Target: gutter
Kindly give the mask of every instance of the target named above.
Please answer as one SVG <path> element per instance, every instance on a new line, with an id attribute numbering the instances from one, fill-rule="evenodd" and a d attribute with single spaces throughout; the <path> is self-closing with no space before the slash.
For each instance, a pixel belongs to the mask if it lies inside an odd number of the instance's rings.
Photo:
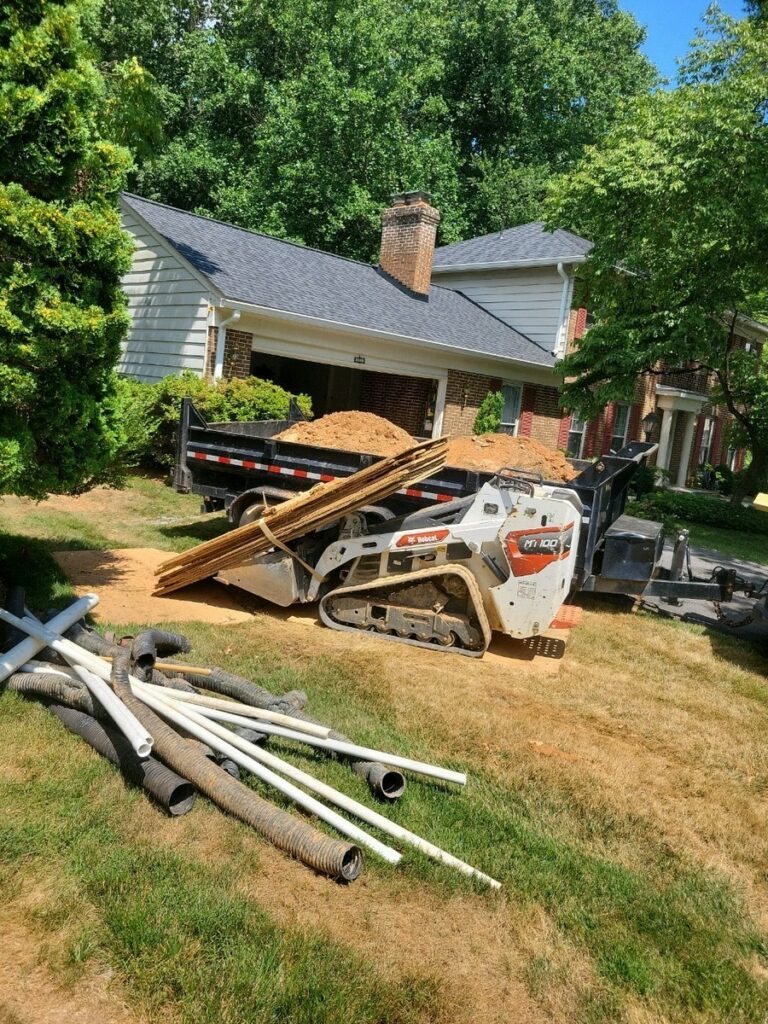
<path id="1" fill-rule="evenodd" d="M 377 329 L 279 309 L 232 299 L 223 298 L 220 307 L 237 311 L 248 312 L 276 319 L 334 329 L 352 334 L 378 338 L 399 343 L 415 343 L 453 353 L 462 353 L 467 354 L 467 350 L 460 349 L 455 346 L 418 337 L 399 335 Z M 532 366 L 544 370 L 553 370 L 555 365 L 482 351 L 472 350 L 470 354 L 506 363 L 511 363 L 523 366 Z"/>
<path id="2" fill-rule="evenodd" d="M 460 272 L 467 272 L 489 270 L 499 270 L 544 267 L 561 265 L 557 258 L 536 258 L 534 259 L 491 262 L 476 262 L 460 264 L 438 265 L 433 267 L 432 275 Z M 568 256 L 566 262 L 571 265 L 586 263 L 587 256 Z"/>
<path id="3" fill-rule="evenodd" d="M 572 277 L 570 273 L 566 271 L 562 262 L 558 262 L 556 268 L 558 274 L 564 283 L 562 289 L 557 333 L 555 347 L 553 354 L 557 357 L 564 356 L 567 342 L 567 323 L 566 316 L 569 305 L 569 300 L 572 283 Z"/>

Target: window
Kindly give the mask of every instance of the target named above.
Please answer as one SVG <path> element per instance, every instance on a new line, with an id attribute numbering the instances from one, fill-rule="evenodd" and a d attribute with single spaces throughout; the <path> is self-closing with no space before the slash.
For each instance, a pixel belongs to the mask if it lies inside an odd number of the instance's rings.
<path id="1" fill-rule="evenodd" d="M 704 421 L 699 452 L 699 465 L 705 465 L 710 463 L 710 459 L 715 421 L 715 417 L 707 417 Z"/>
<path id="2" fill-rule="evenodd" d="M 516 436 L 518 432 L 522 398 L 522 386 L 515 384 L 505 384 L 502 388 L 504 403 L 502 410 L 500 432 Z"/>
<path id="3" fill-rule="evenodd" d="M 577 415 L 573 414 L 570 423 L 566 453 L 568 457 L 578 459 L 582 457 L 586 427 L 586 421 Z"/>
<path id="4" fill-rule="evenodd" d="M 617 452 L 626 445 L 629 421 L 630 406 L 625 404 L 617 404 L 615 408 L 615 412 L 612 429 L 611 442 L 610 446 L 612 451 Z"/>
<path id="5" fill-rule="evenodd" d="M 727 451 L 726 462 L 732 472 L 736 472 L 736 462 L 738 453 L 738 449 L 732 446 L 730 446 Z"/>

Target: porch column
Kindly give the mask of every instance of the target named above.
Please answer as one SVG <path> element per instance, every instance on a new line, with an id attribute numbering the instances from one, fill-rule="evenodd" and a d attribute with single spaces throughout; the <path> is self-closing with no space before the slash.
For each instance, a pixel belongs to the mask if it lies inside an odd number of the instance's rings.
<path id="1" fill-rule="evenodd" d="M 685 487 L 687 477 L 695 428 L 696 416 L 692 413 L 679 413 L 686 417 L 679 465 L 677 474 L 676 485 L 679 487 Z"/>
<path id="2" fill-rule="evenodd" d="M 660 432 L 660 437 L 656 463 L 657 467 L 668 471 L 669 465 L 670 446 L 672 431 L 672 427 L 674 412 L 672 409 L 667 409 L 659 407 L 659 411 L 662 417 Z"/>

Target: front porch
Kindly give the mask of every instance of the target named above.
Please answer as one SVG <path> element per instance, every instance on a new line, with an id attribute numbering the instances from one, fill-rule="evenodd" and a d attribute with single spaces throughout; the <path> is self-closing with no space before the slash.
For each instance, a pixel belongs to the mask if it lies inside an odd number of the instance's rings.
<path id="1" fill-rule="evenodd" d="M 686 487 L 689 473 L 703 461 L 708 461 L 713 422 L 710 418 L 698 424 L 699 417 L 708 402 L 708 395 L 658 384 L 656 388 L 657 410 L 659 417 L 659 446 L 656 461 L 656 467 L 667 472 L 671 484 L 680 488 Z M 697 451 L 695 466 L 691 465 L 695 444 Z M 700 429 L 697 436 L 697 422 Z M 707 458 L 701 458 L 702 452 Z"/>

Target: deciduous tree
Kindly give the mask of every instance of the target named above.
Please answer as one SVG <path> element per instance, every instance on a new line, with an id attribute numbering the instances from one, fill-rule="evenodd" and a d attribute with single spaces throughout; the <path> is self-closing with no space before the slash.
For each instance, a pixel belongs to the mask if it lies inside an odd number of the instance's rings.
<path id="1" fill-rule="evenodd" d="M 637 374 L 690 365 L 711 370 L 718 384 L 718 399 L 732 413 L 741 437 L 752 451 L 752 462 L 740 491 L 759 488 L 768 474 L 768 367 L 762 346 L 738 343 L 740 317 L 759 317 L 764 310 L 768 279 L 768 29 L 761 19 L 734 20 L 713 13 L 682 68 L 679 88 L 654 93 L 628 104 L 625 114 L 599 147 L 591 148 L 575 172 L 560 178 L 551 192 L 550 223 L 575 229 L 595 242 L 582 276 L 595 322 L 575 351 L 562 362 L 566 404 L 590 415 L 613 399 L 631 399 Z"/>

